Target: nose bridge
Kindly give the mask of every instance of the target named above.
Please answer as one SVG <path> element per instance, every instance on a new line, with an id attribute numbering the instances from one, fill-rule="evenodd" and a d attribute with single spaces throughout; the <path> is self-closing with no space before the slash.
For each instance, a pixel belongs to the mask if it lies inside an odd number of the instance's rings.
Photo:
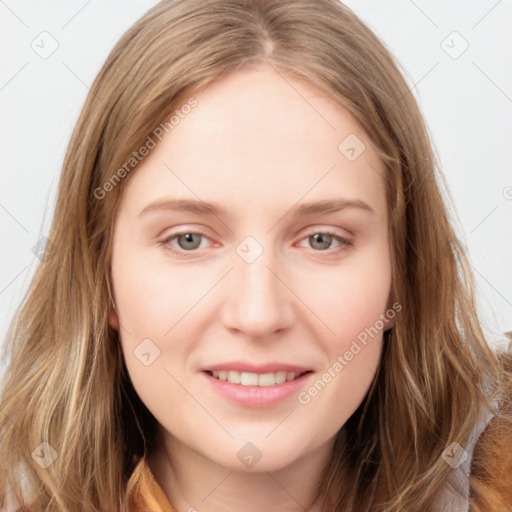
<path id="1" fill-rule="evenodd" d="M 291 302 L 293 296 L 276 275 L 279 276 L 281 266 L 271 248 L 267 248 L 255 259 L 246 258 L 243 252 L 236 255 L 235 267 L 230 277 L 228 295 L 224 308 L 224 320 L 227 327 L 234 328 L 255 337 L 266 336 L 277 330 L 281 330 L 292 324 L 293 310 Z M 247 247 L 240 243 L 242 248 Z M 253 253 L 254 258 L 254 247 L 252 247 Z"/>

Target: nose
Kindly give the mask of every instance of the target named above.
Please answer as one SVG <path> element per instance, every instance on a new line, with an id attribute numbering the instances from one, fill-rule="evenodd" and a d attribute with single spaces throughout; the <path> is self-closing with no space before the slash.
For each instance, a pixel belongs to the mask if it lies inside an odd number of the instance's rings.
<path id="1" fill-rule="evenodd" d="M 293 300 L 294 295 L 286 285 L 286 276 L 279 261 L 267 255 L 266 250 L 257 260 L 251 263 L 247 263 L 241 259 L 235 262 L 235 267 L 228 277 L 226 299 L 222 307 L 222 322 L 227 329 L 240 332 L 251 338 L 265 339 L 279 332 L 283 332 L 293 325 L 295 320 Z"/>

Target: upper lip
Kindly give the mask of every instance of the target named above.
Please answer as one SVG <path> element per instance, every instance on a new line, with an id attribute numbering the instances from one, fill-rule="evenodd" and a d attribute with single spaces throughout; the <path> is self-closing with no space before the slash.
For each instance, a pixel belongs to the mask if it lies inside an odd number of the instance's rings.
<path id="1" fill-rule="evenodd" d="M 280 371 L 303 373 L 312 370 L 306 367 L 284 363 L 271 363 L 256 365 L 240 361 L 230 362 L 222 363 L 202 368 L 202 371 L 223 371 L 221 370 L 229 371 L 229 370 L 241 372 L 256 373 L 258 374 L 273 373 Z"/>

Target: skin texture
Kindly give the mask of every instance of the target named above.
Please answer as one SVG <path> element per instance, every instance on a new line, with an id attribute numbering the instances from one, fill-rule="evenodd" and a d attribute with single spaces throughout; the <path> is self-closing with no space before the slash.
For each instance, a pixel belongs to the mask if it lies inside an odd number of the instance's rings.
<path id="1" fill-rule="evenodd" d="M 148 458 L 154 476 L 177 511 L 259 511 L 263 510 L 302 511 L 311 500 L 322 469 L 328 460 L 336 434 L 362 401 L 377 369 L 382 347 L 382 329 L 306 404 L 300 404 L 296 394 L 269 408 L 252 408 L 233 404 L 217 393 L 200 371 L 206 366 L 235 360 L 258 364 L 281 362 L 301 365 L 313 370 L 303 388 L 307 389 L 344 354 L 360 333 L 371 326 L 390 306 L 391 268 L 383 167 L 365 134 L 346 111 L 309 83 L 291 76 L 284 78 L 264 64 L 223 77 L 194 96 L 199 103 L 145 158 L 127 183 L 115 223 L 112 264 L 112 284 L 116 308 L 109 321 L 119 332 L 127 367 L 138 395 L 159 422 L 158 448 Z M 164 198 L 216 201 L 226 208 L 226 215 L 219 216 L 162 209 L 138 215 L 148 204 Z M 366 202 L 374 212 L 352 206 L 332 213 L 295 217 L 288 211 L 297 204 L 341 197 Z M 357 159 L 351 162 L 337 147 L 350 134 L 355 134 L 367 147 Z M 264 252 L 250 264 L 235 251 L 248 235 L 255 239 Z M 161 351 L 151 365 L 143 365 L 133 352 L 147 338 Z M 251 468 L 242 464 L 236 453 L 250 441 L 262 456 Z M 309 236 L 328 230 L 352 242 L 350 246 L 337 241 L 317 242 Z M 182 231 L 203 233 L 191 241 L 173 235 Z M 186 252 L 194 242 L 200 247 Z M 254 244 L 247 250 L 254 255 Z"/>

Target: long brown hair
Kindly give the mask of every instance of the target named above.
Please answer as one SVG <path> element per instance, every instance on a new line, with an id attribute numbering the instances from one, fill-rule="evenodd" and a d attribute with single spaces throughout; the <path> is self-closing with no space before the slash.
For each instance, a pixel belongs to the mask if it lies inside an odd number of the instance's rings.
<path id="1" fill-rule="evenodd" d="M 393 295 L 403 307 L 394 327 L 385 333 L 382 363 L 366 398 L 341 431 L 347 442 L 337 443 L 318 492 L 325 512 L 434 510 L 436 498 L 452 470 L 441 455 L 453 441 L 465 447 L 477 422 L 480 403 L 488 403 L 500 389 L 500 365 L 485 339 L 477 317 L 470 265 L 450 222 L 443 181 L 420 110 L 393 57 L 375 35 L 339 0 L 263 0 L 187 0 L 161 2 L 130 28 L 113 49 L 92 86 L 67 149 L 46 254 L 11 325 L 5 345 L 4 360 L 10 361 L 1 392 L 0 414 L 0 501 L 4 505 L 11 489 L 27 511 L 127 511 L 126 486 L 134 455 L 141 455 L 152 446 L 156 420 L 138 398 L 130 382 L 116 333 L 109 325 L 111 234 L 122 190 L 137 166 L 129 162 L 158 126 L 167 123 L 172 111 L 224 74 L 255 63 L 267 63 L 277 74 L 301 77 L 320 88 L 354 116 L 385 163 L 393 270 Z M 495 421 L 506 421 L 497 410 Z"/>

